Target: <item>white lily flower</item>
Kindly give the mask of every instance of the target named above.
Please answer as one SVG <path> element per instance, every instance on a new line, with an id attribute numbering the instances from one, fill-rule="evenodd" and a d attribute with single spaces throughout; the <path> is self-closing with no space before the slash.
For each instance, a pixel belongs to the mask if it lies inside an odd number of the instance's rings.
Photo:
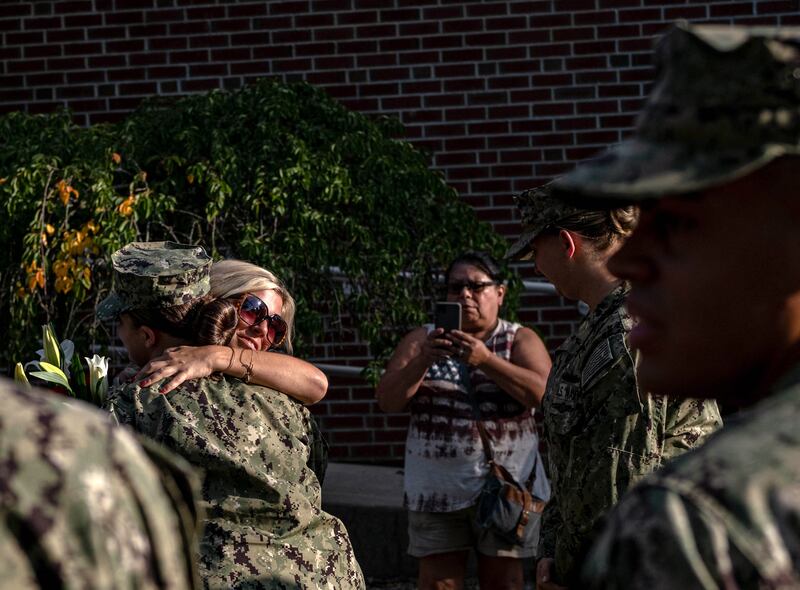
<path id="1" fill-rule="evenodd" d="M 109 365 L 109 358 L 100 356 L 96 354 L 91 358 L 84 357 L 89 369 L 90 385 L 89 389 L 93 397 L 103 400 L 108 389 L 108 381 L 107 377 Z"/>

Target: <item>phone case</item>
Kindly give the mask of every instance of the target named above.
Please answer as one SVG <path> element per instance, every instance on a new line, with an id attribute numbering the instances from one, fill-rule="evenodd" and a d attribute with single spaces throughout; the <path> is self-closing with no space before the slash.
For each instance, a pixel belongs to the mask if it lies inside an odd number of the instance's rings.
<path id="1" fill-rule="evenodd" d="M 443 328 L 446 332 L 452 330 L 461 330 L 461 304 L 456 302 L 437 302 L 435 308 L 435 328 Z"/>

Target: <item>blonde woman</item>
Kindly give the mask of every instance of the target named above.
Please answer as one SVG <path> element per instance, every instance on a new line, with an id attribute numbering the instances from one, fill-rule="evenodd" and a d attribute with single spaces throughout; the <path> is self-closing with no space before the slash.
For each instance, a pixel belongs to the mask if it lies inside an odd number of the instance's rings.
<path id="1" fill-rule="evenodd" d="M 165 395 L 135 383 L 121 384 L 110 389 L 105 405 L 115 419 L 178 454 L 203 473 L 202 504 L 205 514 L 197 564 L 204 587 L 212 590 L 234 588 L 335 588 L 343 590 L 363 590 L 365 584 L 347 533 L 341 521 L 321 509 L 321 480 L 312 474 L 315 448 L 310 429 L 311 417 L 308 409 L 275 389 L 247 383 L 258 349 L 224 347 L 242 357 L 245 375 L 201 377 L 189 380 Z M 235 299 L 209 298 L 211 261 L 202 248 L 172 243 L 130 243 L 112 256 L 115 288 L 96 310 L 100 319 L 116 319 L 119 337 L 133 362 L 142 366 L 172 347 L 210 343 L 229 344 L 235 338 L 267 339 L 277 344 L 285 326 L 282 319 L 264 306 L 283 310 L 281 295 L 274 289 L 263 289 Z M 252 327 L 263 323 L 266 336 L 242 335 L 241 321 Z"/>
<path id="2" fill-rule="evenodd" d="M 195 379 L 219 372 L 280 391 L 307 405 L 320 401 L 327 392 L 327 379 L 324 373 L 309 363 L 291 356 L 295 305 L 294 300 L 282 282 L 271 272 L 254 264 L 238 260 L 223 260 L 213 264 L 211 271 L 211 297 L 234 301 L 238 310 L 238 325 L 229 346 L 179 346 L 166 349 L 163 354 L 149 361 L 137 374 L 140 386 L 146 387 L 161 380 L 166 380 L 160 389 L 161 393 L 168 393 L 187 380 Z"/>

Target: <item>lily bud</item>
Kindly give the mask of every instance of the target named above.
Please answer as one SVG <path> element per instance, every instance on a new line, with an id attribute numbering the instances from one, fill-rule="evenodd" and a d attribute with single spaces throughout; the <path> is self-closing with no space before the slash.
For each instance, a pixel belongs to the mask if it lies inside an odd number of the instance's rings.
<path id="1" fill-rule="evenodd" d="M 14 378 L 16 382 L 26 385 L 30 387 L 29 381 L 25 373 L 22 363 L 18 362 L 15 367 Z"/>
<path id="2" fill-rule="evenodd" d="M 61 349 L 55 335 L 51 324 L 47 324 L 43 326 L 43 330 L 44 360 L 54 366 L 61 367 Z"/>

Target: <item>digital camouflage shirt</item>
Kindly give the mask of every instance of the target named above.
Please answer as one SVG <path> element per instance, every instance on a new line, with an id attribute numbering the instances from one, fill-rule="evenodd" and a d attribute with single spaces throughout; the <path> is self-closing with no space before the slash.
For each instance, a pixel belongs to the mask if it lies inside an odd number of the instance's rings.
<path id="1" fill-rule="evenodd" d="M 586 586 L 595 588 L 664 590 L 677 588 L 706 589 L 800 589 L 800 399 L 800 366 L 796 366 L 777 386 L 771 396 L 752 408 L 726 420 L 726 425 L 701 448 L 685 455 L 643 481 L 610 513 L 607 525 L 593 547 L 585 568 Z"/>
<path id="2" fill-rule="evenodd" d="M 188 382 L 166 395 L 158 394 L 158 384 L 141 390 L 135 383 L 111 389 L 108 405 L 117 419 L 181 455 L 204 472 L 203 497 L 207 517 L 200 547 L 199 571 L 207 588 L 301 588 L 356 589 L 365 587 L 345 526 L 337 519 L 320 509 L 320 484 L 307 464 L 309 456 L 309 411 L 286 395 L 264 387 L 248 385 L 237 379 L 215 376 Z"/>
<path id="3" fill-rule="evenodd" d="M 0 381 L 0 588 L 12 590 L 38 588 L 95 589 L 182 589 L 199 587 L 195 569 L 197 521 L 193 492 L 200 487 L 187 463 L 153 444 L 140 445 L 130 433 L 114 425 L 106 415 L 79 402 L 45 392 L 18 389 L 16 385 L 4 380 Z"/>
<path id="4" fill-rule="evenodd" d="M 583 558 L 598 519 L 635 483 L 670 459 L 701 443 L 712 432 L 721 426 L 721 418 L 715 401 L 679 400 L 650 395 L 637 388 L 633 357 L 625 341 L 633 323 L 623 306 L 627 288 L 619 287 L 607 296 L 583 321 L 576 332 L 556 352 L 542 405 L 550 468 L 552 498 L 544 510 L 539 556 L 555 558 L 556 576 L 560 583 L 575 586 Z"/>

